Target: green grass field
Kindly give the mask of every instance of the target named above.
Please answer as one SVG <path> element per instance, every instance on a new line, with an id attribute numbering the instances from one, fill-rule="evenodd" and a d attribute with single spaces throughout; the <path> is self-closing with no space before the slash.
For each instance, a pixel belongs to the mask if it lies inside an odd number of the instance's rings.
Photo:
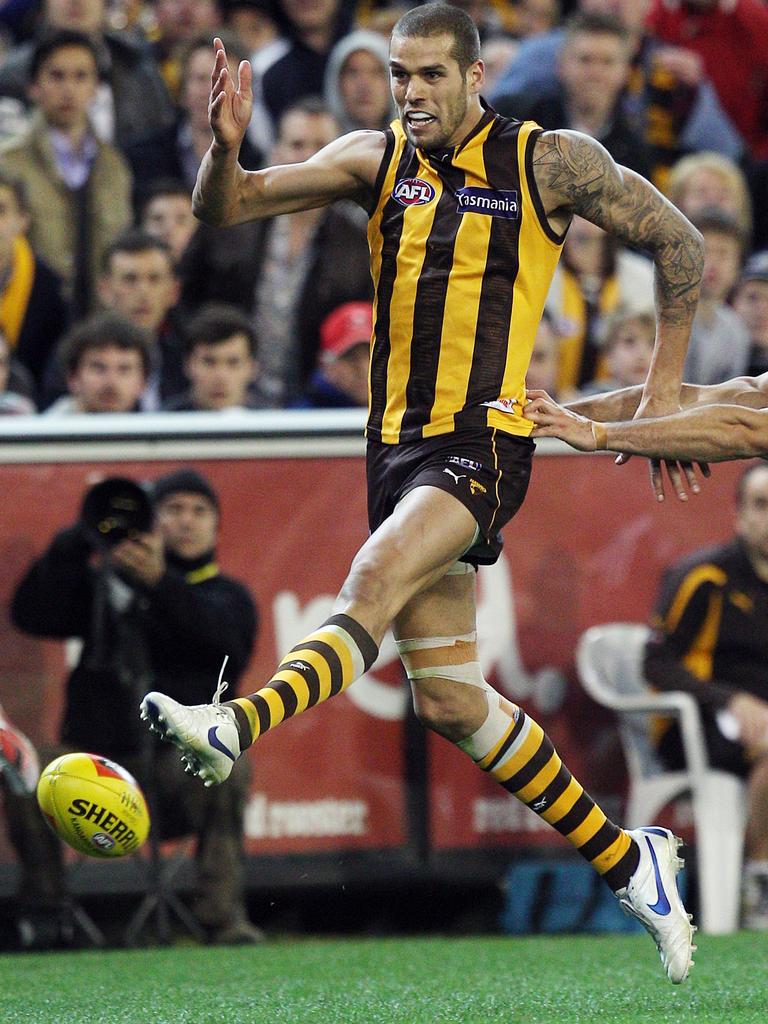
<path id="1" fill-rule="evenodd" d="M 525 1024 L 641 1022 L 645 1024 L 764 1024 L 768 1019 L 768 937 L 743 933 L 729 938 L 701 937 L 695 967 L 687 984 L 674 988 L 664 979 L 654 947 L 646 936 L 533 938 L 377 939 L 272 941 L 260 947 L 227 949 L 188 947 L 143 950 L 0 956 L 0 1021 L 4 1024 L 225 1024 L 473 1024 Z"/>

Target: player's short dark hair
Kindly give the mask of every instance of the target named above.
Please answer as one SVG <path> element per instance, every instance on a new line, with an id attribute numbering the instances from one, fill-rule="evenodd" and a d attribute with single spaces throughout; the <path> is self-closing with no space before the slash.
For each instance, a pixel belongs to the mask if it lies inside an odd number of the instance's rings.
<path id="1" fill-rule="evenodd" d="M 115 255 L 121 253 L 135 254 L 155 250 L 165 254 L 172 271 L 176 272 L 175 261 L 169 245 L 162 239 L 157 236 L 138 228 L 132 228 L 117 237 L 108 247 L 102 256 L 101 265 L 102 273 L 107 274 L 111 271 L 112 260 Z"/>
<path id="2" fill-rule="evenodd" d="M 151 367 L 151 342 L 147 333 L 125 317 L 113 311 L 107 311 L 94 314 L 79 322 L 70 329 L 58 345 L 57 355 L 61 366 L 67 374 L 75 372 L 86 353 L 92 350 L 110 346 L 126 351 L 136 351 L 140 354 L 145 376 L 149 375 Z"/>
<path id="3" fill-rule="evenodd" d="M 738 479 L 735 492 L 735 500 L 737 509 L 740 509 L 744 501 L 746 490 L 746 486 L 751 475 L 759 470 L 768 468 L 768 462 L 763 459 L 758 459 L 748 464 Z"/>
<path id="4" fill-rule="evenodd" d="M 620 20 L 612 14 L 596 12 L 580 12 L 572 15 L 565 21 L 565 43 L 567 44 L 574 36 L 583 34 L 600 35 L 610 35 L 616 37 L 626 44 L 629 42 L 629 34 L 626 28 Z"/>
<path id="5" fill-rule="evenodd" d="M 37 40 L 32 51 L 29 72 L 29 81 L 36 82 L 43 65 L 55 52 L 68 47 L 78 47 L 89 51 L 93 57 L 95 66 L 98 74 L 100 67 L 100 54 L 94 41 L 85 33 L 70 29 L 53 29 L 46 32 Z"/>
<path id="6" fill-rule="evenodd" d="M 258 345 L 256 331 L 250 318 L 237 307 L 229 304 L 221 303 L 207 303 L 201 307 L 189 321 L 184 329 L 184 345 L 186 354 L 191 354 L 198 345 L 214 345 L 224 342 L 236 334 L 243 334 L 247 338 L 250 355 L 256 357 Z"/>
<path id="7" fill-rule="evenodd" d="M 12 176 L 2 169 L 0 169 L 0 188 L 5 188 L 12 192 L 19 210 L 24 213 L 29 214 L 30 210 L 27 194 L 24 182 L 19 179 Z"/>
<path id="8" fill-rule="evenodd" d="M 481 49 L 478 28 L 466 12 L 454 6 L 437 0 L 412 9 L 403 14 L 392 29 L 392 36 L 425 38 L 445 34 L 453 36 L 454 42 L 451 54 L 458 64 L 462 74 L 481 57 Z"/>

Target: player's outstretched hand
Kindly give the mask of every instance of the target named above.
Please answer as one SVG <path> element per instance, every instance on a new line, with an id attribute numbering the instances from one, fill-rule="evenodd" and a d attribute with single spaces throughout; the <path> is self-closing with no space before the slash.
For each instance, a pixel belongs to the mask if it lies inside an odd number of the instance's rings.
<path id="1" fill-rule="evenodd" d="M 580 451 L 595 451 L 596 443 L 592 421 L 557 404 L 548 393 L 542 390 L 531 389 L 527 391 L 528 402 L 523 409 L 524 416 L 535 423 L 535 427 L 533 433 L 534 437 L 555 437 L 561 439 Z"/>
<path id="2" fill-rule="evenodd" d="M 249 61 L 244 60 L 239 64 L 237 86 L 233 81 L 229 70 L 225 49 L 221 40 L 217 36 L 214 40 L 215 59 L 211 79 L 211 89 L 208 108 L 209 120 L 216 143 L 225 150 L 239 149 L 251 117 L 253 103 L 252 88 L 252 70 Z"/>

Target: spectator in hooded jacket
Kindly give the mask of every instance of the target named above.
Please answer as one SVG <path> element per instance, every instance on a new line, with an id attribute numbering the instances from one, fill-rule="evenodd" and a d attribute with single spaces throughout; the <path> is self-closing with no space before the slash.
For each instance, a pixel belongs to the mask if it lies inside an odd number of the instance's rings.
<path id="1" fill-rule="evenodd" d="M 360 129 L 383 130 L 394 119 L 396 113 L 389 82 L 388 46 L 384 38 L 376 33 L 360 30 L 351 33 L 341 39 L 331 52 L 325 74 L 324 97 L 329 109 L 336 119 L 342 133 Z"/>

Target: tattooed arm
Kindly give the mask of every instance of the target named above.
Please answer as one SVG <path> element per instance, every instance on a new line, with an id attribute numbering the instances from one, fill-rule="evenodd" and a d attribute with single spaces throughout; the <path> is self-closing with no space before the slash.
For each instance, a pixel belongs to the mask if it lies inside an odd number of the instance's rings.
<path id="1" fill-rule="evenodd" d="M 661 415 L 678 410 L 683 365 L 698 297 L 703 264 L 703 241 L 700 234 L 681 213 L 646 180 L 631 170 L 617 165 L 599 142 L 578 132 L 560 130 L 543 133 L 536 139 L 533 156 L 534 178 L 551 225 L 556 232 L 564 230 L 573 214 L 578 214 L 625 242 L 645 250 L 654 260 L 657 329 L 655 346 L 650 369 L 638 410 L 640 416 Z"/>

